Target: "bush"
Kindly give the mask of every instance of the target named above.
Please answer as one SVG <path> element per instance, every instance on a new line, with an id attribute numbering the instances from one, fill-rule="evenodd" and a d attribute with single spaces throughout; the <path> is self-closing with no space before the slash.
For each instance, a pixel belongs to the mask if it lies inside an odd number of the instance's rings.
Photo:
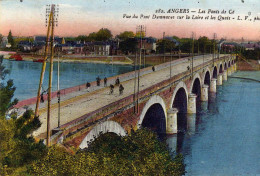
<path id="1" fill-rule="evenodd" d="M 50 148 L 46 157 L 33 163 L 29 168 L 29 172 L 34 175 L 79 175 L 135 175 L 171 175 L 175 176 L 185 174 L 185 166 L 183 163 L 183 156 L 177 155 L 173 160 L 168 150 L 166 145 L 158 140 L 156 134 L 146 129 L 142 129 L 132 133 L 128 136 L 120 137 L 112 133 L 103 134 L 91 143 L 87 149 L 81 150 L 73 156 L 67 153 L 63 147 L 55 146 Z"/>

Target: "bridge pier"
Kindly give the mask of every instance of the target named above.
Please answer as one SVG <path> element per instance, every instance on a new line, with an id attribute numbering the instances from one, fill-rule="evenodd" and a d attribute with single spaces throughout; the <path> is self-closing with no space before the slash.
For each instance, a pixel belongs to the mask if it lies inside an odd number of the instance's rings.
<path id="1" fill-rule="evenodd" d="M 210 88 L 210 92 L 215 93 L 216 93 L 216 83 L 217 79 L 216 78 L 212 78 L 214 79 L 211 79 Z"/>
<path id="2" fill-rule="evenodd" d="M 223 75 L 223 80 L 226 81 L 227 81 L 228 77 L 227 79 L 227 70 L 224 70 Z"/>
<path id="3" fill-rule="evenodd" d="M 231 74 L 235 73 L 234 72 L 234 65 L 231 65 Z"/>
<path id="4" fill-rule="evenodd" d="M 202 86 L 201 97 L 201 101 L 208 101 L 208 90 L 209 86 L 205 84 Z"/>
<path id="5" fill-rule="evenodd" d="M 228 76 L 231 76 L 231 68 L 230 66 L 227 70 Z"/>
<path id="6" fill-rule="evenodd" d="M 167 120 L 166 133 L 169 134 L 176 134 L 177 132 L 177 117 L 178 109 L 176 108 L 172 108 L 168 110 L 167 113 Z"/>
<path id="7" fill-rule="evenodd" d="M 191 135 L 195 134 L 196 130 L 196 114 L 188 114 L 187 117 L 187 132 Z"/>
<path id="8" fill-rule="evenodd" d="M 220 85 L 222 85 L 222 74 L 219 74 L 217 77 L 217 83 L 218 87 Z"/>
<path id="9" fill-rule="evenodd" d="M 235 62 L 234 67 L 235 67 L 234 71 L 237 71 L 237 64 Z"/>
<path id="10" fill-rule="evenodd" d="M 187 110 L 188 114 L 192 114 L 196 113 L 196 99 L 197 95 L 192 93 L 190 95 L 189 93 L 188 101 L 188 105 Z"/>

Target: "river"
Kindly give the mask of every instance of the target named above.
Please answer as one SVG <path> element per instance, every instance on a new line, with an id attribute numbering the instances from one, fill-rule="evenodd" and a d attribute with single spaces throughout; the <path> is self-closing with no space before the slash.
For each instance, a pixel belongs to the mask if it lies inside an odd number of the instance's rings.
<path id="1" fill-rule="evenodd" d="M 102 80 L 105 77 L 109 77 L 125 73 L 134 70 L 134 66 L 130 65 L 118 65 L 94 63 L 82 63 L 60 62 L 60 89 L 62 89 L 84 84 L 87 82 L 95 81 L 98 75 Z M 11 72 L 5 79 L 13 79 L 14 84 L 16 88 L 15 95 L 14 93 L 14 98 L 19 98 L 17 99 L 22 100 L 37 96 L 37 93 L 39 82 L 42 65 L 42 63 L 33 62 L 29 61 L 11 61 L 4 59 L 2 64 Z M 52 91 L 57 90 L 57 62 L 54 62 L 53 73 L 53 86 Z M 45 78 L 43 84 L 43 89 L 46 90 L 48 86 L 49 72 L 49 64 L 47 64 L 45 75 Z"/>
<path id="2" fill-rule="evenodd" d="M 218 86 L 216 96 L 211 96 L 209 103 L 203 104 L 200 107 L 200 111 L 194 116 L 187 117 L 187 127 L 184 133 L 180 133 L 177 135 L 169 136 L 167 141 L 172 150 L 176 150 L 184 155 L 186 167 L 187 175 L 228 175 L 226 176 L 235 175 L 255 175 L 260 174 L 260 83 L 252 81 L 244 80 L 233 78 L 229 78 L 227 82 L 223 82 L 223 86 Z M 240 72 L 238 71 L 231 76 L 251 78 L 260 80 L 260 72 Z"/>

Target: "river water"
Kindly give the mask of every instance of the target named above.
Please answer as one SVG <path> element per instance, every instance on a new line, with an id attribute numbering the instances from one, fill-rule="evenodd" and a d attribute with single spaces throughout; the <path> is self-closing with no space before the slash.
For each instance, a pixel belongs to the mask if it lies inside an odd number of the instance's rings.
<path id="1" fill-rule="evenodd" d="M 169 136 L 167 141 L 172 150 L 176 150 L 184 155 L 186 167 L 187 175 L 242 175 L 260 175 L 260 83 L 252 81 L 237 79 L 233 78 L 229 78 L 227 82 L 223 82 L 223 86 L 218 86 L 216 96 L 211 95 L 209 103 L 203 104 L 199 107 L 200 111 L 194 116 L 187 116 L 187 127 L 185 132 L 177 135 Z M 237 72 L 232 75 L 233 76 L 245 77 L 260 80 L 260 72 Z"/>
<path id="2" fill-rule="evenodd" d="M 134 66 L 130 65 L 121 65 L 86 63 L 70 63 L 60 62 L 60 89 L 62 89 L 84 84 L 87 82 L 95 81 L 98 75 L 102 80 L 105 77 L 109 77 L 125 73 L 134 70 Z M 37 93 L 41 71 L 42 63 L 33 62 L 29 61 L 11 61 L 4 59 L 3 64 L 6 68 L 6 69 L 10 70 L 10 74 L 5 79 L 13 79 L 16 90 L 14 96 L 20 100 L 26 99 L 37 96 Z M 52 91 L 57 90 L 57 62 L 55 62 L 53 69 L 53 86 Z M 46 90 L 48 86 L 49 72 L 49 64 L 47 64 L 45 75 L 45 78 L 43 84 L 43 89 Z"/>
<path id="3" fill-rule="evenodd" d="M 211 95 L 208 103 L 202 103 L 197 114 L 192 116 L 187 116 L 186 127 L 182 132 L 177 135 L 168 136 L 167 141 L 171 149 L 183 154 L 185 159 L 187 175 L 254 175 L 260 174 L 260 82 L 229 78 L 227 82 L 223 82 L 223 86 L 218 86 L 216 95 Z M 125 65 L 113 65 L 86 63 L 60 63 L 60 87 L 61 89 L 83 84 L 87 82 L 95 81 L 96 77 L 100 76 L 101 78 L 108 77 L 128 72 L 134 70 L 133 66 Z M 20 100 L 36 96 L 42 64 L 27 61 L 19 62 L 4 60 L 3 62 L 6 68 L 10 70 L 10 74 L 7 79 L 12 78 L 17 89 L 14 96 Z M 232 75 L 260 80 L 260 72 L 237 72 Z M 57 89 L 57 63 L 54 63 L 53 91 Z M 48 79 L 45 79 L 43 88 L 46 89 Z M 48 74 L 48 66 L 47 64 L 46 77 Z"/>

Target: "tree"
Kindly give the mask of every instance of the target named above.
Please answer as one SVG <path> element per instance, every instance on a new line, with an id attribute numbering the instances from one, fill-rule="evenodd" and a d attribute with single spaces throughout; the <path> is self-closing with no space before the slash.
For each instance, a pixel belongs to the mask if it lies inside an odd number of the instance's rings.
<path id="1" fill-rule="evenodd" d="M 131 31 L 124 31 L 124 32 L 119 34 L 118 37 L 119 39 L 124 40 L 128 39 L 129 38 L 133 38 L 135 36 L 133 32 Z"/>
<path id="2" fill-rule="evenodd" d="M 88 36 L 84 35 L 80 35 L 75 39 L 78 41 L 79 41 L 83 42 L 88 40 Z"/>
<path id="3" fill-rule="evenodd" d="M 93 32 L 88 35 L 88 39 L 91 41 L 96 41 L 97 35 L 95 32 Z"/>
<path id="4" fill-rule="evenodd" d="M 173 51 L 174 47 L 175 49 L 175 44 L 172 40 L 166 39 L 162 39 L 164 40 L 159 40 L 157 43 L 157 47 L 156 51 L 160 53 L 169 52 Z"/>
<path id="5" fill-rule="evenodd" d="M 145 36 L 145 32 L 137 32 L 135 36 L 135 37 L 140 38 L 140 37 L 144 38 Z"/>
<path id="6" fill-rule="evenodd" d="M 9 108 L 18 103 L 18 99 L 11 100 L 13 99 L 15 89 L 16 89 L 13 83 L 13 80 L 7 80 L 9 81 L 5 82 L 5 76 L 10 72 L 4 68 L 3 64 L 2 66 L 3 56 L 1 56 L 0 61 L 0 77 L 1 81 L 0 86 L 0 116 L 3 117 Z"/>
<path id="7" fill-rule="evenodd" d="M 1 45 L 3 37 L 1 33 L 0 36 L 0 45 Z"/>
<path id="8" fill-rule="evenodd" d="M 181 38 L 180 41 L 180 49 L 182 52 L 183 53 L 190 53 L 191 51 L 192 43 L 192 39 L 188 38 Z"/>
<path id="9" fill-rule="evenodd" d="M 106 28 L 103 28 L 99 30 L 96 34 L 96 40 L 99 41 L 105 41 L 113 37 L 112 36 L 112 35 L 110 30 Z"/>
<path id="10" fill-rule="evenodd" d="M 207 48 L 210 44 L 210 41 L 207 37 L 203 36 L 204 37 L 200 37 L 198 40 L 199 44 L 200 44 L 200 48 L 201 48 L 203 53 L 207 53 L 208 51 L 207 52 Z"/>
<path id="11" fill-rule="evenodd" d="M 17 119 L 16 113 L 12 114 L 11 119 L 6 119 L 5 115 L 9 108 L 16 104 L 18 101 L 17 99 L 11 100 L 14 94 L 15 88 L 13 85 L 13 80 L 8 80 L 5 84 L 5 76 L 9 73 L 2 64 L 2 57 L 0 60 L 0 73 L 1 77 L 0 96 L 0 149 L 0 175 L 8 175 L 14 172 L 18 168 L 23 167 L 27 164 L 33 161 L 42 157 L 45 155 L 45 146 L 42 141 L 38 142 L 35 142 L 34 138 L 29 135 L 34 131 L 39 128 L 41 124 L 38 117 L 34 119 L 33 110 L 27 110 L 22 116 Z M 22 175 L 17 173 L 16 175 Z"/>
<path id="12" fill-rule="evenodd" d="M 0 119 L 0 135 L 1 133 L 0 142 L 0 175 L 7 175 L 6 172 L 7 168 L 4 164 L 4 160 L 14 148 L 15 144 L 14 140 L 12 140 L 14 136 L 15 130 L 14 120 L 13 119 L 9 120 L 5 120 L 2 115 L 2 117 Z"/>
<path id="13" fill-rule="evenodd" d="M 13 48 L 15 43 L 14 42 L 14 41 L 11 30 L 10 29 L 8 36 L 8 41 L 11 45 L 12 49 Z"/>
<path id="14" fill-rule="evenodd" d="M 94 175 L 92 176 L 99 175 L 170 175 L 177 176 L 185 174 L 185 166 L 183 162 L 183 158 L 181 155 L 177 155 L 173 158 L 167 148 L 166 144 L 159 141 L 156 134 L 146 129 L 141 129 L 136 131 L 132 131 L 130 135 L 123 137 L 118 136 L 113 133 L 108 133 L 102 134 L 97 138 L 91 142 L 88 148 L 83 150 L 78 151 L 75 155 L 68 154 L 63 147 L 55 146 L 50 148 L 45 157 L 33 163 L 29 168 L 29 173 L 36 175 L 57 175 L 61 176 L 66 175 Z"/>
<path id="15" fill-rule="evenodd" d="M 180 39 L 179 37 L 175 36 L 171 37 L 177 41 L 181 40 Z"/>
<path id="16" fill-rule="evenodd" d="M 132 53 L 136 51 L 138 43 L 136 39 L 134 38 L 129 38 L 125 40 L 121 42 L 120 41 L 119 48 L 119 49 L 125 53 L 126 54 L 130 53 L 131 51 Z"/>

